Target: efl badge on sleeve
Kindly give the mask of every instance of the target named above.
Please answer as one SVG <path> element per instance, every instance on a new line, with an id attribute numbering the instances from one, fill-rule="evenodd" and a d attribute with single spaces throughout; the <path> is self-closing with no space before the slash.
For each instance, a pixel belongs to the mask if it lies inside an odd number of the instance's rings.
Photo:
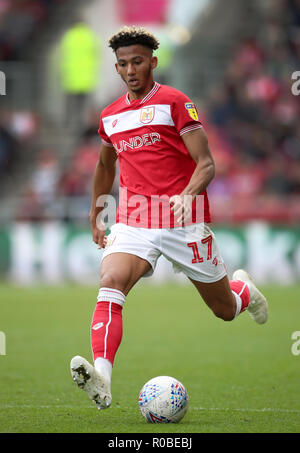
<path id="1" fill-rule="evenodd" d="M 185 108 L 187 109 L 190 116 L 193 120 L 197 121 L 198 119 L 198 115 L 197 110 L 195 104 L 191 103 L 185 103 Z"/>
<path id="2" fill-rule="evenodd" d="M 153 106 L 149 106 L 151 107 L 145 107 L 141 109 L 140 116 L 140 122 L 143 122 L 141 123 L 146 124 L 151 123 L 154 118 L 155 111 L 155 107 Z"/>

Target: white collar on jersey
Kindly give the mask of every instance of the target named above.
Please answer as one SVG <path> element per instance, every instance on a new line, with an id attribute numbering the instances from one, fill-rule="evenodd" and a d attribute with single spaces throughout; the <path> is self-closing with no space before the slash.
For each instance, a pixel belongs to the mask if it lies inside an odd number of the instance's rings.
<path id="1" fill-rule="evenodd" d="M 155 82 L 153 88 L 151 90 L 140 102 L 142 104 L 149 100 L 158 90 L 160 88 L 160 84 L 157 82 Z M 126 98 L 126 102 L 129 106 L 130 102 L 129 97 L 129 93 L 127 93 Z"/>

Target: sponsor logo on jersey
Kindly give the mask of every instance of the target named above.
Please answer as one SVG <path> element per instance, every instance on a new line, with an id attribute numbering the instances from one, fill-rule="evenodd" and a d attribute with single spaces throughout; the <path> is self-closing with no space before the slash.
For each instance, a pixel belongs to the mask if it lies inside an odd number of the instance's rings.
<path id="1" fill-rule="evenodd" d="M 154 118 L 155 112 L 155 107 L 153 106 L 149 107 L 145 107 L 141 109 L 140 116 L 140 122 L 144 123 L 142 124 L 147 124 L 151 123 Z"/>
<path id="2" fill-rule="evenodd" d="M 195 104 L 191 103 L 185 103 L 185 108 L 187 109 L 189 114 L 192 119 L 197 121 L 198 119 L 198 115 L 197 110 Z"/>
<path id="3" fill-rule="evenodd" d="M 113 129 L 116 125 L 118 121 L 118 119 L 115 119 L 112 123 L 112 124 Z"/>
<path id="4" fill-rule="evenodd" d="M 113 145 L 117 153 L 118 154 L 122 152 L 123 151 L 127 151 L 128 147 L 130 149 L 138 149 L 142 147 L 154 145 L 156 142 L 160 142 L 161 138 L 159 133 L 154 132 L 149 134 L 144 134 L 140 136 L 138 136 L 130 137 L 129 140 L 121 140 L 117 143 L 113 143 Z"/>

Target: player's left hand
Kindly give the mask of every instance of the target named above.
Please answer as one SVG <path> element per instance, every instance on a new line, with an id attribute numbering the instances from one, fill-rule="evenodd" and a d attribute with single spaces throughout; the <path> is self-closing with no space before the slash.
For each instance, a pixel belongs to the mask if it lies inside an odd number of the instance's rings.
<path id="1" fill-rule="evenodd" d="M 175 219 L 179 225 L 181 225 L 191 219 L 192 213 L 192 196 L 190 195 L 175 195 L 170 198 L 171 211 L 175 213 L 174 214 Z"/>

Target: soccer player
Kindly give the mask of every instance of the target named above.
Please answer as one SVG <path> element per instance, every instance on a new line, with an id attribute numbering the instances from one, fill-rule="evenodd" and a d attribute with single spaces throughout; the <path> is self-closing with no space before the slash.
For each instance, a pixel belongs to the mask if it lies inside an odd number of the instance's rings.
<path id="1" fill-rule="evenodd" d="M 101 282 L 91 326 L 91 342 L 94 365 L 78 355 L 71 360 L 71 375 L 78 386 L 87 392 L 99 409 L 111 406 L 111 376 L 114 359 L 122 338 L 122 310 L 127 294 L 142 277 L 152 274 L 158 258 L 162 255 L 172 262 L 175 271 L 182 271 L 194 285 L 205 302 L 216 316 L 226 321 L 234 320 L 245 309 L 259 325 L 267 321 L 268 308 L 266 299 L 256 287 L 246 271 L 240 269 L 234 272 L 233 279 L 229 279 L 213 233 L 208 225 L 210 221 L 209 206 L 206 189 L 214 175 L 214 162 L 210 152 L 206 135 L 198 116 L 196 107 L 186 95 L 171 87 L 155 82 L 153 72 L 157 65 L 157 57 L 152 53 L 160 46 L 156 38 L 143 27 L 124 27 L 108 41 L 116 56 L 116 70 L 127 86 L 127 93 L 107 107 L 101 113 L 99 134 L 102 139 L 98 162 L 95 170 L 90 219 L 93 239 L 99 248 L 104 248 L 101 266 Z M 117 216 L 117 223 L 112 226 L 109 236 L 105 237 L 105 226 L 101 218 L 104 205 L 103 200 L 110 193 L 115 176 L 117 158 L 120 166 L 120 198 Z"/>

